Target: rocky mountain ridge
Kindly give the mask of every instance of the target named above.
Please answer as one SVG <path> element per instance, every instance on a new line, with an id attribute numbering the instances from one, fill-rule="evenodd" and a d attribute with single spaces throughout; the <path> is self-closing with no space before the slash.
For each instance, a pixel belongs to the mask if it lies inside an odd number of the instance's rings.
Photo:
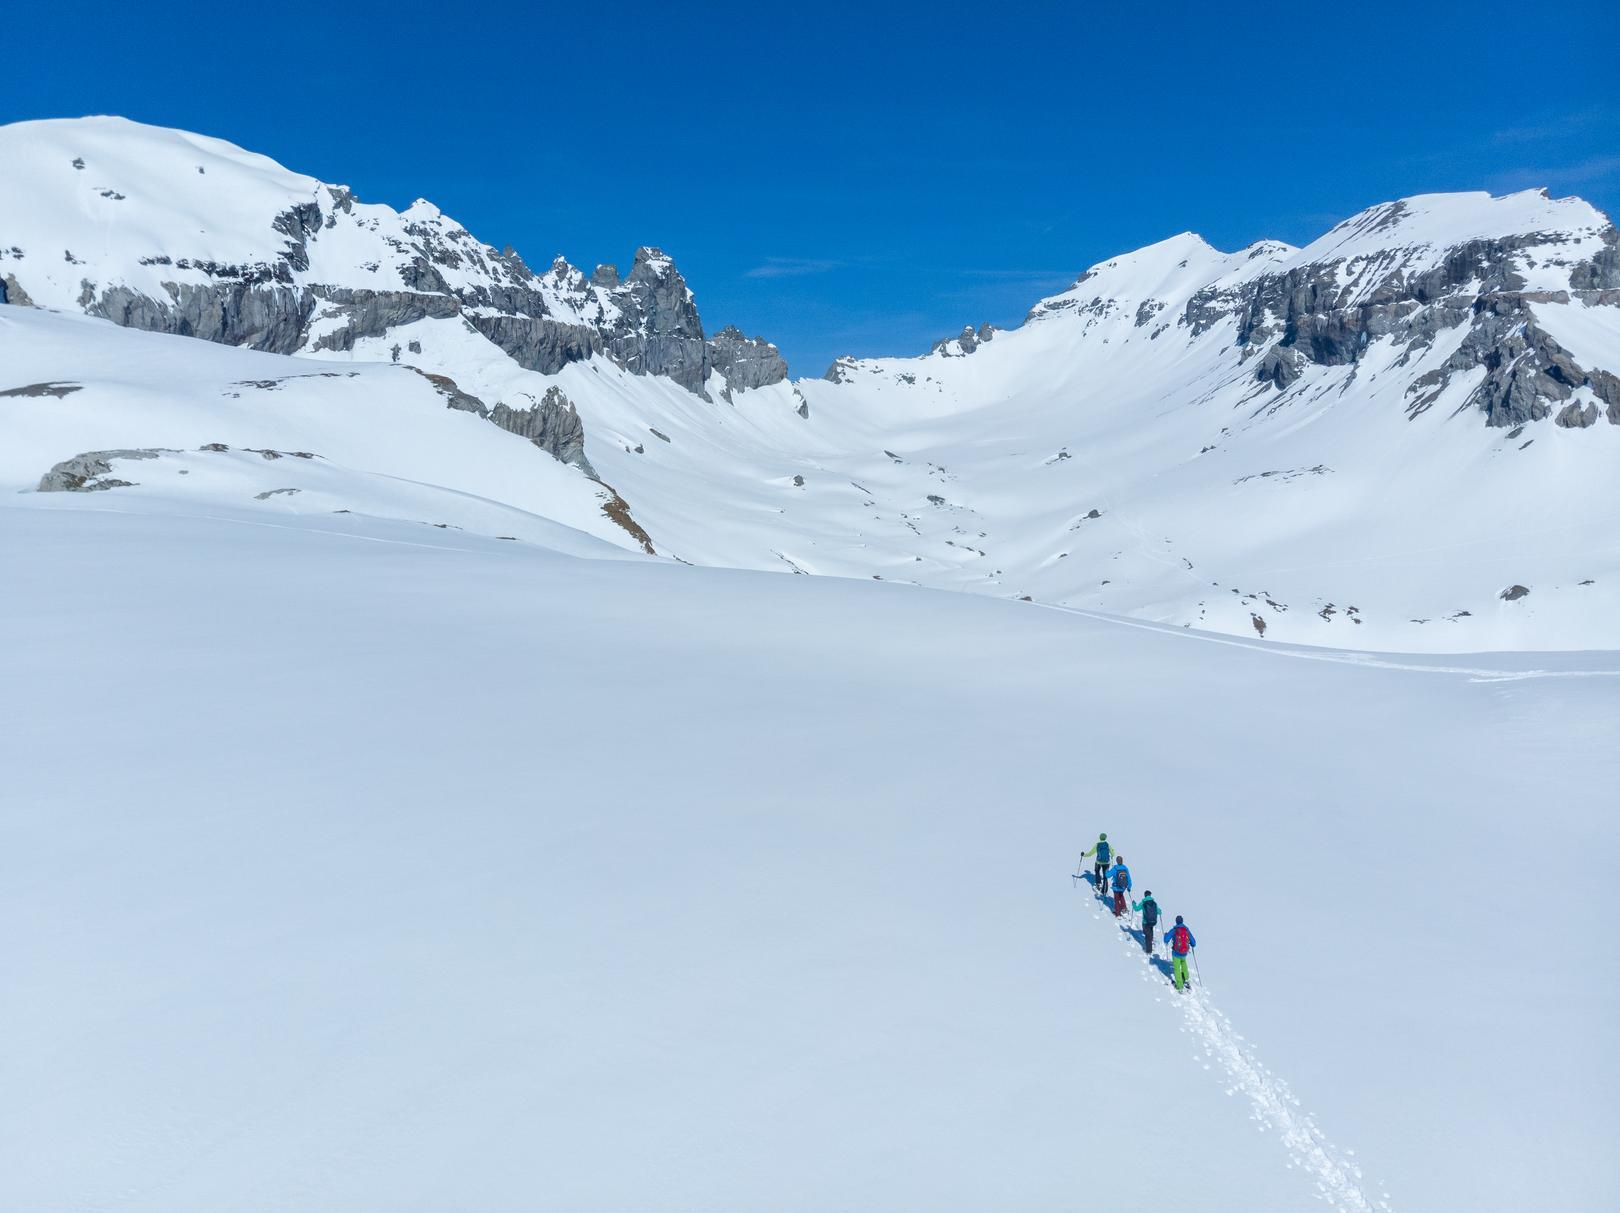
<path id="1" fill-rule="evenodd" d="M 628 275 L 604 264 L 588 276 L 559 256 L 537 275 L 514 249 L 488 246 L 423 199 L 401 212 L 359 201 L 349 189 L 302 176 L 218 140 L 106 118 L 17 124 L 3 133 L 13 185 L 0 202 L 0 301 L 79 310 L 124 326 L 282 354 L 343 352 L 426 319 L 458 319 L 528 370 L 553 375 L 571 363 L 604 357 L 634 375 L 661 375 L 702 396 L 717 375 L 722 393 L 781 382 L 788 368 L 773 345 L 728 326 L 709 339 L 691 292 L 672 258 L 652 246 L 637 249 Z M 577 418 L 559 393 L 549 392 L 513 426 L 515 432 L 566 435 L 559 443 L 541 442 L 552 454 L 587 467 L 577 447 Z M 207 185 L 208 198 L 174 201 L 174 184 Z M 515 410 L 482 401 L 484 415 L 503 426 Z M 141 171 L 131 173 L 132 147 Z M 79 210 L 81 223 L 62 221 Z"/>
<path id="2" fill-rule="evenodd" d="M 1542 193 L 1421 195 L 1367 209 L 1300 249 L 1270 240 L 1227 254 L 1188 232 L 1097 264 L 1010 329 L 966 328 L 917 358 L 840 358 L 824 378 L 789 381 L 777 349 L 730 326 L 710 335 L 672 259 L 642 248 L 626 275 L 607 265 L 587 274 L 560 258 L 537 274 L 513 251 L 484 244 L 424 201 L 395 213 L 216 140 L 100 119 L 0 128 L 0 150 L 24 171 L 0 180 L 0 277 L 11 301 L 305 358 L 420 372 L 448 411 L 481 417 L 601 482 L 578 495 L 558 481 L 545 498 L 581 517 L 610 497 L 617 529 L 640 547 L 693 563 L 878 578 L 1125 614 L 1282 640 L 1425 647 L 1559 644 L 1600 634 L 1608 583 L 1587 531 L 1602 519 L 1620 439 L 1620 257 L 1613 223 L 1586 203 Z M 50 450 L 22 483 L 81 453 L 202 443 L 215 435 L 199 428 L 173 439 L 118 429 Z M 66 359 L 40 364 L 27 391 L 82 374 Z M 289 413 L 285 427 L 251 445 L 306 445 Z M 1456 553 L 1413 564 L 1410 551 Z M 457 491 L 478 480 L 462 461 Z M 344 459 L 373 466 L 352 443 Z"/>

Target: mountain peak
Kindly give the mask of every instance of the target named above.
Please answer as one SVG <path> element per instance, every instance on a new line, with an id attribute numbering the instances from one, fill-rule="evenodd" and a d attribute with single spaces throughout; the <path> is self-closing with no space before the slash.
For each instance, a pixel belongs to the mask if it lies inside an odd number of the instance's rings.
<path id="1" fill-rule="evenodd" d="M 656 246 L 640 246 L 634 252 L 630 280 L 653 280 L 670 276 L 681 277 L 673 258 Z"/>
<path id="2" fill-rule="evenodd" d="M 1553 198 L 1544 187 L 1499 196 L 1483 191 L 1421 194 L 1378 204 L 1349 217 L 1300 250 L 1293 259 L 1299 263 L 1352 259 L 1397 248 L 1413 255 L 1429 249 L 1432 255 L 1415 258 L 1424 269 L 1436 262 L 1443 251 L 1473 242 L 1534 238 L 1537 242 L 1566 241 L 1581 243 L 1596 241 L 1611 224 L 1603 213 L 1579 197 Z"/>
<path id="3" fill-rule="evenodd" d="M 1219 252 L 1199 235 L 1187 231 L 1093 265 L 1067 291 L 1040 301 L 1029 313 L 1028 320 L 1077 309 L 1088 312 L 1100 304 L 1112 305 L 1186 299 L 1244 256 Z"/>

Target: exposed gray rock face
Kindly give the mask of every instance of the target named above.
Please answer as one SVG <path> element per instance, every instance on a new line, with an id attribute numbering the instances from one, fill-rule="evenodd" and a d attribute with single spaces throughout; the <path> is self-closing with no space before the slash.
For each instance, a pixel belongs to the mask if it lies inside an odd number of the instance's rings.
<path id="1" fill-rule="evenodd" d="M 554 374 L 570 363 L 585 360 L 604 351 L 602 335 L 593 328 L 562 323 L 545 317 L 515 316 L 475 316 L 470 321 L 478 331 L 525 368 L 545 374 Z"/>
<path id="2" fill-rule="evenodd" d="M 1573 402 L 1564 407 L 1559 413 L 1555 423 L 1562 428 L 1587 428 L 1595 424 L 1599 416 L 1597 404 L 1588 403 L 1583 408 L 1580 404 Z"/>
<path id="3" fill-rule="evenodd" d="M 1620 290 L 1620 232 L 1611 226 L 1604 236 L 1604 248 L 1585 264 L 1577 267 L 1571 272 L 1571 289 L 1578 291 L 1609 291 Z"/>
<path id="4" fill-rule="evenodd" d="M 1588 382 L 1597 398 L 1605 407 L 1605 418 L 1612 424 L 1620 424 L 1620 377 L 1606 371 L 1595 370 L 1588 375 Z"/>
<path id="5" fill-rule="evenodd" d="M 33 301 L 13 274 L 9 273 L 0 278 L 0 303 L 5 303 L 17 306 L 33 306 Z"/>
<path id="6" fill-rule="evenodd" d="M 77 303 L 88 313 L 131 327 L 278 353 L 344 351 L 419 321 L 460 317 L 528 369 L 551 374 L 576 361 L 605 356 L 632 373 L 665 376 L 703 396 L 712 356 L 695 300 L 672 260 L 656 248 L 639 248 L 627 276 L 606 264 L 587 277 L 560 257 L 538 275 L 510 247 L 497 252 L 425 203 L 380 218 L 363 212 L 345 187 L 322 186 L 269 219 L 259 256 L 233 264 L 187 257 L 183 248 L 154 249 L 136 259 L 141 267 L 164 269 L 155 287 L 149 274 L 132 287 L 115 271 L 84 279 Z M 727 333 L 714 348 L 729 369 L 732 387 L 760 386 L 786 378 L 786 366 L 768 343 Z M 20 264 L 0 281 L 0 302 L 29 303 L 23 249 L 5 249 Z M 323 240 L 341 244 L 342 259 L 313 256 Z M 344 265 L 327 278 L 313 277 L 311 265 Z"/>
<path id="7" fill-rule="evenodd" d="M 930 353 L 939 353 L 945 356 L 965 356 L 971 354 L 981 345 L 990 341 L 998 330 L 986 321 L 976 330 L 970 325 L 965 325 L 960 334 L 936 341 L 930 349 Z"/>
<path id="8" fill-rule="evenodd" d="M 1259 361 L 1255 375 L 1256 379 L 1261 382 L 1270 382 L 1280 389 L 1286 389 L 1301 376 L 1300 365 L 1304 360 L 1296 351 L 1273 346 Z"/>
<path id="9" fill-rule="evenodd" d="M 311 292 L 320 302 L 343 316 L 344 327 L 323 334 L 310 346 L 314 350 L 352 350 L 357 339 L 384 336 L 391 328 L 427 319 L 442 319 L 457 315 L 461 304 L 449 295 L 355 289 L 339 287 L 315 287 Z"/>
<path id="10" fill-rule="evenodd" d="M 553 316 L 543 291 L 513 284 L 452 292 L 426 257 L 413 263 L 415 291 L 384 291 L 336 285 L 295 286 L 284 271 L 307 264 L 303 241 L 289 240 L 286 259 L 277 266 L 216 267 L 219 282 L 167 284 L 167 298 L 152 298 L 120 285 L 100 290 L 86 281 L 80 302 L 86 312 L 126 326 L 290 355 L 302 349 L 351 351 L 359 339 L 385 336 L 391 329 L 423 320 L 465 316 L 469 324 L 525 368 L 547 374 L 595 356 L 608 356 L 633 374 L 664 375 L 700 395 L 710 370 L 709 350 L 696 306 L 673 262 L 655 250 L 641 249 L 629 279 L 619 285 L 615 274 L 600 273 L 590 284 L 581 279 L 569 302 L 600 321 L 595 326 Z M 785 379 L 786 366 L 768 343 L 740 337 L 725 340 L 723 357 L 749 387 Z M 309 340 L 313 321 L 322 320 L 320 336 Z M 27 299 L 20 288 L 7 292 Z"/>
<path id="11" fill-rule="evenodd" d="M 548 388 L 540 403 L 530 409 L 518 410 L 499 402 L 490 412 L 490 420 L 502 428 L 526 438 L 562 462 L 578 467 L 594 480 L 598 476 L 584 453 L 585 431 L 576 408 L 557 386 Z"/>
<path id="12" fill-rule="evenodd" d="M 112 478 L 112 460 L 149 460 L 158 458 L 162 454 L 178 452 L 162 448 L 120 449 L 82 453 L 54 465 L 40 480 L 37 492 L 75 492 L 98 491 L 130 486 L 133 482 Z"/>
<path id="13" fill-rule="evenodd" d="M 610 357 L 634 374 L 665 375 L 693 392 L 701 394 L 708 372 L 708 348 L 693 296 L 671 259 L 656 248 L 638 248 L 629 277 L 613 294 L 621 314 L 603 327 L 603 342 Z"/>
<path id="14" fill-rule="evenodd" d="M 86 312 L 126 327 L 193 337 L 275 353 L 291 354 L 303 345 L 307 325 L 316 307 L 312 292 L 281 283 L 238 280 L 208 285 L 168 283 L 168 299 L 154 299 L 120 285 L 97 292 L 87 281 L 79 301 Z"/>
<path id="15" fill-rule="evenodd" d="M 1417 378 L 1408 390 L 1416 397 L 1407 409 L 1414 414 L 1427 410 L 1455 374 L 1483 366 L 1487 375 L 1465 402 L 1484 411 L 1489 426 L 1508 428 L 1549 417 L 1555 406 L 1588 381 L 1587 375 L 1551 336 L 1537 326 L 1526 295 L 1512 292 L 1478 300 L 1470 315 L 1468 332 L 1459 348 L 1439 370 Z"/>
<path id="16" fill-rule="evenodd" d="M 760 338 L 747 337 L 734 326 L 727 326 L 708 341 L 708 355 L 711 368 L 725 376 L 728 391 L 751 390 L 784 381 L 787 377 L 788 369 L 776 346 Z"/>
<path id="17" fill-rule="evenodd" d="M 538 405 L 524 409 L 516 409 L 499 402 L 492 408 L 476 397 L 462 391 L 455 381 L 446 376 L 420 372 L 446 399 L 449 408 L 473 413 L 510 432 L 525 438 L 560 461 L 577 467 L 594 480 L 599 478 L 584 452 L 585 431 L 575 406 L 557 386 L 550 387 Z"/>
<path id="18" fill-rule="evenodd" d="M 1408 272 L 1397 249 L 1377 263 L 1348 267 L 1340 261 L 1318 262 L 1260 276 L 1236 288 L 1211 287 L 1193 296 L 1180 320 L 1196 335 L 1229 318 L 1236 319 L 1239 345 L 1258 356 L 1253 378 L 1285 391 L 1312 366 L 1354 366 L 1374 340 L 1393 336 L 1409 356 L 1429 347 L 1441 332 L 1466 326 L 1464 340 L 1440 368 L 1417 378 L 1409 388 L 1408 413 L 1415 416 L 1431 407 L 1457 375 L 1482 368 L 1486 373 L 1464 402 L 1483 413 L 1489 426 L 1508 428 L 1559 414 L 1560 424 L 1586 426 L 1594 413 L 1584 408 L 1558 410 L 1576 390 L 1588 386 L 1603 401 L 1607 418 L 1620 425 L 1620 383 L 1601 369 L 1586 370 L 1536 322 L 1532 304 L 1580 301 L 1590 304 L 1620 304 L 1620 237 L 1610 225 L 1598 254 L 1570 268 L 1571 291 L 1529 292 L 1517 267 L 1528 253 L 1543 259 L 1556 254 L 1562 235 L 1533 233 L 1502 239 L 1469 241 L 1451 249 L 1441 264 L 1421 272 Z M 1389 226 L 1399 220 L 1401 203 L 1383 209 L 1382 222 Z"/>

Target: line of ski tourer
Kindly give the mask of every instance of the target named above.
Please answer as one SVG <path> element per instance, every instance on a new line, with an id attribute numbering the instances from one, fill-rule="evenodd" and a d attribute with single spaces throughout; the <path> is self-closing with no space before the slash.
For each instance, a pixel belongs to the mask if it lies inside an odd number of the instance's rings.
<path id="1" fill-rule="evenodd" d="M 1083 854 L 1073 878 L 1089 880 L 1099 897 L 1109 904 L 1116 919 L 1124 916 L 1128 907 L 1134 913 L 1140 913 L 1144 951 L 1155 956 L 1154 935 L 1161 917 L 1161 910 L 1150 889 L 1146 890 L 1141 901 L 1129 901 L 1133 886 L 1130 870 L 1105 833 L 1101 833 L 1094 846 Z M 1181 915 L 1177 915 L 1173 925 L 1164 933 L 1163 942 L 1170 952 L 1172 982 L 1178 991 L 1185 991 L 1190 983 L 1188 967 L 1190 958 L 1196 971 L 1196 939 Z M 1086 859 L 1093 859 L 1092 871 L 1089 875 L 1083 871 Z"/>

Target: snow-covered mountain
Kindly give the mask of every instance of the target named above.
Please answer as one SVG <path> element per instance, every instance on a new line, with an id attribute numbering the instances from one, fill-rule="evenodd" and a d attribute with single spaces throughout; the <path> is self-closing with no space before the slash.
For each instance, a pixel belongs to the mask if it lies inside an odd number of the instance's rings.
<path id="1" fill-rule="evenodd" d="M 401 216 L 215 140 L 102 119 L 0 127 L 0 642 L 1 1209 L 139 1211 L 1058 1209 L 1095 1203 L 1185 1213 L 1617 1207 L 1620 973 L 1604 959 L 1600 916 L 1620 833 L 1620 658 L 1614 651 L 1394 657 L 1337 648 L 1616 648 L 1615 231 L 1585 204 L 1533 195 L 1421 197 L 1366 213 L 1301 251 L 1272 243 L 1226 255 L 1187 235 L 1099 265 L 1012 330 L 967 329 L 919 358 L 839 361 L 826 378 L 791 381 L 768 343 L 706 328 L 671 261 L 644 249 L 630 273 L 528 270 L 420 203 Z M 1189 993 L 1069 873 L 1101 829 L 1201 945 Z"/>
<path id="2" fill-rule="evenodd" d="M 824 378 L 790 381 L 775 347 L 727 327 L 710 337 L 671 258 L 642 248 L 627 276 L 605 266 L 588 275 L 559 258 L 537 275 L 514 252 L 485 245 L 424 201 L 399 214 L 217 140 L 109 119 L 20 124 L 0 130 L 0 279 L 8 301 L 310 361 L 216 377 L 314 383 L 311 361 L 353 363 L 357 393 L 421 371 L 442 405 L 487 421 L 574 466 L 567 477 L 535 471 L 548 490 L 514 496 L 496 473 L 481 482 L 469 427 L 445 416 L 405 437 L 380 418 L 355 424 L 378 435 L 376 451 L 344 447 L 354 467 L 484 495 L 692 563 L 897 580 L 1115 612 L 1206 629 L 1318 643 L 1430 650 L 1599 647 L 1614 642 L 1620 563 L 1606 538 L 1620 499 L 1620 240 L 1608 219 L 1577 198 L 1432 194 L 1371 208 L 1300 250 L 1270 241 L 1227 255 L 1188 233 L 1096 266 L 1010 331 L 970 328 L 921 357 L 838 361 Z M 212 402 L 200 401 L 186 425 L 141 436 L 139 406 L 118 404 L 119 382 L 93 383 L 70 345 L 117 340 L 83 325 L 56 339 L 0 331 L 12 392 L 59 380 L 84 385 L 70 403 L 14 405 L 37 441 L 12 447 L 13 482 L 30 486 L 57 463 L 91 451 L 221 443 Z M 307 412 L 279 427 L 277 442 L 328 457 L 331 441 Z M 119 426 L 82 423 L 96 399 Z M 312 506 L 288 494 L 265 508 Z"/>

